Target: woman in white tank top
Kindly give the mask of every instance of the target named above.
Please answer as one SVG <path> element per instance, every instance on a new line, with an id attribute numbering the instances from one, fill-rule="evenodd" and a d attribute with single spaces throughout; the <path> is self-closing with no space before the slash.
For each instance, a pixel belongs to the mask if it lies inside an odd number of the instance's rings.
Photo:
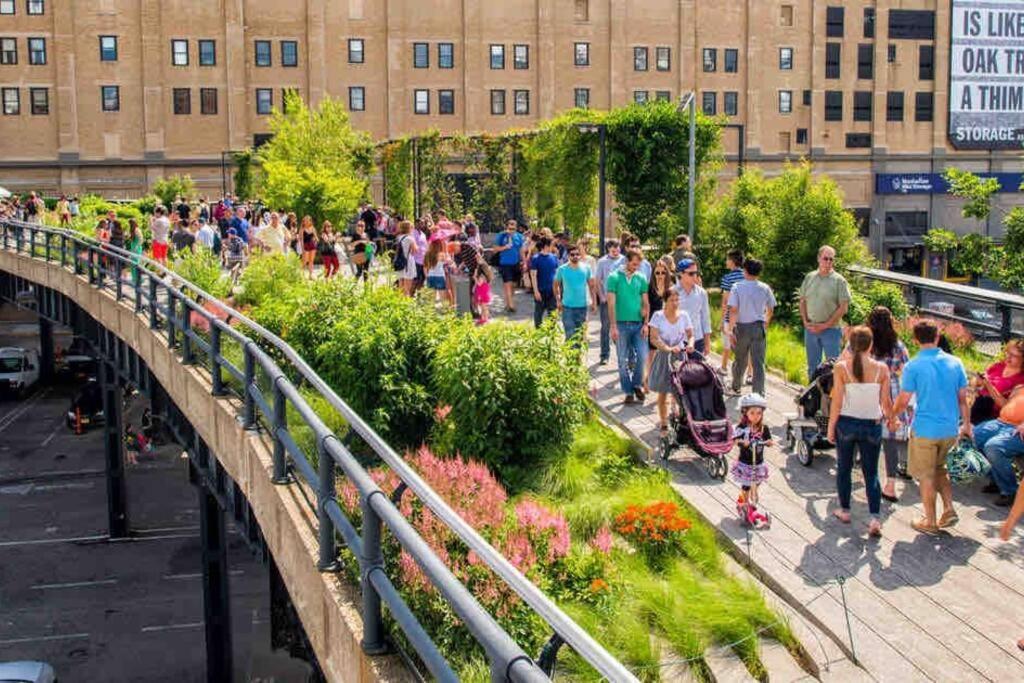
<path id="1" fill-rule="evenodd" d="M 871 358 L 872 334 L 870 328 L 862 326 L 851 329 L 849 343 L 851 352 L 848 360 L 839 361 L 835 367 L 828 431 L 828 439 L 837 445 L 837 488 L 840 507 L 833 513 L 842 523 L 849 523 L 853 465 L 855 453 L 859 450 L 871 518 L 868 525 L 868 532 L 872 537 L 881 535 L 880 511 L 881 489 L 878 478 L 878 468 L 882 436 L 882 421 L 892 415 L 892 403 L 889 386 L 888 366 Z"/>

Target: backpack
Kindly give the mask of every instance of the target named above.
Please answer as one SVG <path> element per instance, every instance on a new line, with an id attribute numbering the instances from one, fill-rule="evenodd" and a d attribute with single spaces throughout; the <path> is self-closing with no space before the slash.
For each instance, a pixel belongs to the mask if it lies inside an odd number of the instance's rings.
<path id="1" fill-rule="evenodd" d="M 408 263 L 408 259 L 403 246 L 408 237 L 408 235 L 398 241 L 396 245 L 396 250 L 392 260 L 392 267 L 397 272 L 403 272 L 406 270 Z"/>
<path id="2" fill-rule="evenodd" d="M 228 245 L 229 254 L 233 257 L 238 257 L 242 256 L 242 248 L 243 242 L 240 237 L 234 236 L 235 237 L 229 238 Z"/>
<path id="3" fill-rule="evenodd" d="M 948 451 L 946 458 L 946 464 L 949 476 L 953 483 L 965 483 L 986 475 L 991 471 L 991 465 L 987 459 L 974 445 L 970 439 L 962 438 Z"/>

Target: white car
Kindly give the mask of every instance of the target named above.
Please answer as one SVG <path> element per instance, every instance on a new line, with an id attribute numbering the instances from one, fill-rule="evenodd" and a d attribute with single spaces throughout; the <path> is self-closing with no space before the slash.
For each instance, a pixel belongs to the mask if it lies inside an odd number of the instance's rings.
<path id="1" fill-rule="evenodd" d="M 0 347 L 0 390 L 22 395 L 38 382 L 40 377 L 40 363 L 37 351 L 14 347 Z"/>
<path id="2" fill-rule="evenodd" d="M 0 663 L 0 683 L 56 683 L 57 679 L 53 668 L 48 664 L 36 661 L 20 661 L 14 662 Z"/>

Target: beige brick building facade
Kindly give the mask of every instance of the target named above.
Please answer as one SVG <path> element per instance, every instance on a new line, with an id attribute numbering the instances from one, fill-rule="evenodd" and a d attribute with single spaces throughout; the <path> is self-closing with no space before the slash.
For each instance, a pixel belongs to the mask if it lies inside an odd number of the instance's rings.
<path id="1" fill-rule="evenodd" d="M 13 189 L 101 193 L 114 197 L 137 197 L 160 175 L 187 172 L 211 195 L 222 189 L 221 152 L 251 147 L 267 129 L 267 109 L 281 105 L 284 88 L 294 88 L 314 103 L 326 95 L 349 101 L 353 123 L 379 139 L 427 130 L 478 132 L 530 127 L 576 104 L 602 109 L 646 98 L 676 98 L 696 90 L 699 105 L 726 117 L 732 126 L 724 135 L 731 165 L 723 170 L 723 182 L 734 176 L 742 125 L 745 162 L 772 173 L 788 159 L 808 158 L 842 185 L 849 206 L 857 210 L 877 252 L 909 242 L 928 224 L 999 233 L 999 225 L 964 225 L 957 204 L 940 194 L 878 194 L 878 174 L 938 173 L 949 164 L 984 172 L 1021 172 L 1021 151 L 956 151 L 947 140 L 951 0 L 292 0 L 0 0 L 0 185 Z M 1020 193 L 999 195 L 1004 206 L 1022 202 Z"/>

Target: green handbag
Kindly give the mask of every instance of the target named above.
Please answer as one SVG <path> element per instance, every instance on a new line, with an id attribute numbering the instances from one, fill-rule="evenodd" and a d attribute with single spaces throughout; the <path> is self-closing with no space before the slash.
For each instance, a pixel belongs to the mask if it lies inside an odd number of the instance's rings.
<path id="1" fill-rule="evenodd" d="M 961 438 L 948 452 L 946 456 L 946 464 L 950 479 L 955 483 L 964 483 L 972 481 L 977 478 L 985 476 L 990 472 L 991 466 L 986 457 L 976 448 L 971 440 L 966 438 Z"/>

